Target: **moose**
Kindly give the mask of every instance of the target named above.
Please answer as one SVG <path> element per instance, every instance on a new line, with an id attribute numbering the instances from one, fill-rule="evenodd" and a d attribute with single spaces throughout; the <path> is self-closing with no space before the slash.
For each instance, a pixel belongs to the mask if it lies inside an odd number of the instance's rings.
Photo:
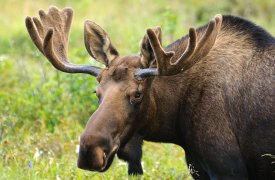
<path id="1" fill-rule="evenodd" d="M 158 142 L 173 143 L 182 147 L 185 151 L 187 164 L 191 165 L 197 173 L 192 174 L 194 179 L 275 179 L 275 165 L 269 154 L 275 155 L 275 38 L 263 29 L 245 19 L 228 15 L 216 15 L 207 25 L 197 28 L 189 28 L 189 34 L 173 42 L 165 48 L 162 47 L 162 32 L 160 27 L 149 28 L 141 41 L 140 54 L 121 56 L 112 43 L 107 33 L 98 25 L 92 21 L 86 20 L 84 27 L 84 40 L 87 51 L 97 61 L 105 65 L 105 69 L 89 65 L 82 65 L 72 64 L 67 57 L 69 32 L 72 20 L 73 11 L 70 7 L 60 10 L 55 7 L 50 7 L 49 12 L 39 11 L 40 19 L 33 17 L 26 17 L 26 26 L 30 36 L 36 46 L 56 69 L 68 73 L 80 73 L 89 74 L 95 77 L 99 83 L 96 92 L 99 102 L 99 107 L 91 116 L 80 139 L 80 150 L 77 164 L 80 169 L 103 172 L 109 168 L 116 154 L 128 162 L 128 174 L 142 174 L 141 157 L 143 140 Z"/>

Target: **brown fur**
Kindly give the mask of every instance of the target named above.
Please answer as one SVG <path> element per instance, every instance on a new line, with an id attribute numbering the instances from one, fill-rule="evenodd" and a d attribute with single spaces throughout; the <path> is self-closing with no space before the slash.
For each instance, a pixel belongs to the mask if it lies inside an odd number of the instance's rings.
<path id="1" fill-rule="evenodd" d="M 203 56 L 198 56 L 202 51 L 196 51 L 192 58 L 200 57 L 189 62 L 193 65 L 175 74 L 162 74 L 161 70 L 157 69 L 160 76 L 138 77 L 137 72 L 142 68 L 158 68 L 159 58 L 164 58 L 155 52 L 158 44 L 151 39 L 157 33 L 161 40 L 160 33 L 150 31 L 143 39 L 141 45 L 141 54 L 121 57 L 112 45 L 105 31 L 93 23 L 85 33 L 87 50 L 94 57 L 100 57 L 99 61 L 104 63 L 107 67 L 96 74 L 99 84 L 96 92 L 100 103 L 99 107 L 89 120 L 80 140 L 80 152 L 78 162 L 78 166 L 83 169 L 101 171 L 107 170 L 111 164 L 115 154 L 129 162 L 129 173 L 141 174 L 142 170 L 140 162 L 142 139 L 157 142 L 175 143 L 185 150 L 187 163 L 192 166 L 197 173 L 191 175 L 196 179 L 275 179 L 275 167 L 270 157 L 265 156 L 265 154 L 275 154 L 275 84 L 274 80 L 275 72 L 275 41 L 273 37 L 262 29 L 250 22 L 240 18 L 229 16 L 223 16 L 221 28 L 214 37 L 214 42 L 213 46 L 206 43 Z M 172 62 L 180 58 L 187 47 L 189 36 L 185 36 L 163 49 L 164 52 L 173 52 Z M 208 28 L 204 26 L 196 30 L 196 37 L 201 40 Z M 165 58 L 161 61 L 169 66 Z M 184 59 L 177 65 L 185 63 Z"/>
<path id="2" fill-rule="evenodd" d="M 120 138 L 120 142 L 123 146 L 132 135 L 138 133 L 146 140 L 158 142 L 166 142 L 178 144 L 184 148 L 186 152 L 188 164 L 192 164 L 199 175 L 193 174 L 194 179 L 216 179 L 225 178 L 240 179 L 269 178 L 273 177 L 271 159 L 263 158 L 264 154 L 275 153 L 275 145 L 272 140 L 275 133 L 274 106 L 274 83 L 271 78 L 274 73 L 274 40 L 266 34 L 266 46 L 256 47 L 263 42 L 257 42 L 251 34 L 240 31 L 236 28 L 230 27 L 230 20 L 226 19 L 209 54 L 201 59 L 191 68 L 179 74 L 172 76 L 150 77 L 137 82 L 132 75 L 138 66 L 139 57 L 116 58 L 111 66 L 128 66 L 128 75 L 116 81 L 116 85 L 112 83 L 107 89 L 116 86 L 124 87 L 119 92 L 125 92 L 129 88 L 138 89 L 138 86 L 143 92 L 143 99 L 133 112 L 128 108 L 116 109 L 124 103 L 114 91 L 108 96 L 116 97 L 119 104 L 114 105 L 117 122 L 124 121 L 124 128 L 116 131 L 123 134 Z M 165 50 L 175 52 L 174 59 L 178 59 L 187 46 L 187 36 L 168 46 Z M 94 126 L 98 123 L 104 128 L 110 129 L 103 119 L 95 120 L 86 126 Z M 131 127 L 127 128 L 128 118 L 121 117 L 121 112 L 134 114 L 131 120 Z M 109 76 L 104 81 L 100 81 L 100 86 L 107 86 L 114 78 Z M 205 27 L 197 30 L 199 39 L 204 32 Z M 148 60 L 148 64 L 153 64 L 154 58 Z M 111 101 L 112 97 L 108 97 L 104 101 Z M 85 131 L 83 135 L 88 134 L 92 132 Z M 102 115 L 106 116 L 105 110 Z M 252 134 L 255 129 L 256 135 Z"/>

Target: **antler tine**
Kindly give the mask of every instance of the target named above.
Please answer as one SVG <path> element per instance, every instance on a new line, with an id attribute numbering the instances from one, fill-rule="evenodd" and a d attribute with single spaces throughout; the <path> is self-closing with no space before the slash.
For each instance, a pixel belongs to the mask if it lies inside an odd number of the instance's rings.
<path id="1" fill-rule="evenodd" d="M 196 32 L 194 28 L 190 28 L 189 31 L 189 40 L 187 49 L 185 51 L 179 59 L 174 62 L 171 62 L 172 57 L 174 56 L 174 52 L 173 51 L 167 52 L 165 52 L 160 43 L 156 35 L 152 29 L 148 29 L 147 32 L 148 37 L 155 56 L 157 63 L 157 69 L 150 68 L 148 69 L 141 69 L 136 72 L 136 76 L 144 77 L 162 75 L 162 76 L 176 74 L 181 68 L 176 64 L 178 64 L 184 59 L 188 58 L 192 55 L 196 48 L 196 41 L 197 37 Z"/>
<path id="2" fill-rule="evenodd" d="M 209 23 L 207 28 L 204 34 L 200 40 L 198 44 L 197 50 L 200 50 L 204 45 L 207 40 L 211 38 L 211 33 L 215 32 L 213 31 L 216 25 L 216 24 L 215 20 L 212 19 Z"/>
<path id="3" fill-rule="evenodd" d="M 164 51 L 158 38 L 153 29 L 148 29 L 147 32 L 148 38 L 154 53 L 157 64 L 157 68 L 150 68 L 142 69 L 138 69 L 135 74 L 136 78 L 139 79 L 150 76 L 156 76 L 165 74 L 167 69 L 168 69 L 169 63 L 170 62 L 166 60 L 169 59 L 174 55 L 174 52 L 166 52 Z"/>
<path id="4" fill-rule="evenodd" d="M 43 27 L 43 26 L 39 20 L 38 18 L 34 17 L 33 20 L 34 23 L 37 28 L 36 29 L 38 33 L 38 34 L 43 35 L 45 34 Z"/>
<path id="5" fill-rule="evenodd" d="M 96 76 L 100 73 L 101 69 L 97 67 L 84 65 L 78 65 L 70 63 L 67 57 L 68 42 L 68 38 L 71 24 L 73 15 L 73 11 L 71 8 L 67 8 L 60 10 L 55 7 L 50 7 L 47 14 L 42 10 L 39 11 L 40 20 L 34 17 L 33 19 L 29 17 L 26 18 L 26 26 L 31 37 L 34 43 L 37 47 L 48 59 L 55 68 L 61 71 L 69 73 L 84 73 Z"/>
<path id="6" fill-rule="evenodd" d="M 189 29 L 189 38 L 187 47 L 185 51 L 181 56 L 179 59 L 174 62 L 170 61 L 171 65 L 177 65 L 182 59 L 186 59 L 190 57 L 194 52 L 196 48 L 197 42 L 197 36 L 195 28 L 194 29 L 193 27 Z"/>
<path id="7" fill-rule="evenodd" d="M 197 34 L 194 28 L 189 28 L 189 38 L 187 47 L 183 54 L 177 60 L 173 61 L 171 60 L 175 52 L 165 52 L 161 46 L 156 36 L 152 30 L 147 30 L 148 37 L 156 58 L 157 64 L 157 69 L 153 70 L 152 68 L 139 70 L 135 73 L 141 77 L 160 75 L 165 76 L 178 74 L 179 72 L 184 71 L 190 68 L 195 64 L 202 58 L 208 54 L 215 43 L 218 33 L 220 30 L 222 22 L 222 15 L 216 15 L 209 23 L 207 29 L 197 44 Z M 159 72 L 157 73 L 153 71 Z"/>
<path id="8" fill-rule="evenodd" d="M 166 74 L 166 70 L 167 71 L 170 64 L 169 64 L 170 62 L 166 60 L 168 59 L 169 60 L 174 56 L 174 52 L 170 51 L 171 52 L 165 52 L 160 43 L 158 39 L 156 34 L 155 33 L 152 29 L 148 29 L 147 32 L 147 36 L 148 34 L 149 41 L 153 50 L 157 63 L 157 70 L 159 73 L 160 74 Z M 153 73 L 153 75 L 156 75 L 156 73 Z"/>
<path id="9" fill-rule="evenodd" d="M 196 51 L 200 52 L 201 53 L 197 53 L 197 57 L 202 57 L 203 54 L 207 54 L 210 50 L 214 44 L 218 33 L 220 31 L 222 20 L 222 16 L 220 15 L 216 15 L 209 23 L 206 31 L 203 36 L 203 37 L 198 44 L 198 47 Z M 205 52 L 206 51 L 208 52 Z"/>
<path id="10" fill-rule="evenodd" d="M 26 17 L 25 23 L 30 36 L 32 40 L 38 49 L 44 54 L 43 49 L 43 45 L 42 40 L 39 35 L 33 23 L 33 21 L 31 17 Z"/>
<path id="11" fill-rule="evenodd" d="M 171 62 L 171 65 L 174 65 L 174 72 L 172 72 L 176 74 L 180 71 L 184 71 L 190 68 L 195 64 L 203 57 L 208 54 L 215 42 L 218 33 L 220 29 L 222 20 L 222 16 L 220 15 L 216 15 L 209 23 L 207 28 L 204 34 L 198 43 L 196 47 L 189 47 L 193 45 L 191 43 L 191 39 L 193 39 L 195 45 L 196 38 L 192 37 L 193 36 L 192 34 L 196 35 L 196 31 L 194 29 L 194 31 L 190 29 L 189 35 L 189 44 L 186 51 L 189 49 L 191 49 L 194 51 L 190 51 L 189 56 L 184 56 L 185 52 L 175 63 Z"/>

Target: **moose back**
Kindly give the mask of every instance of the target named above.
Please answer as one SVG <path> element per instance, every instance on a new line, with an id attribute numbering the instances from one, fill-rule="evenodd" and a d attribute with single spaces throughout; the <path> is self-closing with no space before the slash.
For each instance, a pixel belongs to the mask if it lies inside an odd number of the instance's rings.
<path id="1" fill-rule="evenodd" d="M 197 173 L 192 174 L 194 179 L 275 179 L 275 165 L 267 154 L 275 154 L 275 40 L 269 33 L 249 21 L 238 17 L 217 15 L 206 25 L 196 29 L 190 27 L 189 34 L 177 40 L 166 47 L 162 47 L 161 28 L 148 29 L 141 43 L 140 54 L 131 55 L 122 57 L 113 45 L 107 33 L 98 25 L 91 21 L 86 21 L 84 27 L 84 38 L 87 51 L 95 59 L 104 64 L 106 68 L 72 64 L 67 57 L 69 32 L 73 13 L 72 9 L 68 8 L 61 10 L 51 6 L 48 13 L 39 10 L 40 19 L 27 17 L 26 24 L 29 33 L 36 47 L 44 54 L 54 67 L 61 71 L 69 73 L 85 73 L 96 77 L 99 84 L 96 91 L 99 101 L 99 107 L 90 118 L 80 140 L 80 149 L 78 161 L 78 167 L 83 169 L 102 172 L 108 169 L 112 162 L 115 155 L 129 162 L 129 174 L 142 174 L 142 168 L 140 162 L 142 141 L 166 142 L 177 144 L 185 150 L 187 163 L 191 165 Z"/>

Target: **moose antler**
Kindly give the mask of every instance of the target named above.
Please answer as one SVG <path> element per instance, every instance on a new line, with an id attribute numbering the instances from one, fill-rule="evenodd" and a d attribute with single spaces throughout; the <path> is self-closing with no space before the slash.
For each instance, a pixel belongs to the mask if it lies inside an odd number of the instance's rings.
<path id="1" fill-rule="evenodd" d="M 187 47 L 184 53 L 177 60 L 173 61 L 171 60 L 175 53 L 173 51 L 167 52 L 163 49 L 156 35 L 152 29 L 147 29 L 147 34 L 155 56 L 157 63 L 157 68 L 139 69 L 136 73 L 136 77 L 144 77 L 161 75 L 162 76 L 168 76 L 177 74 L 190 68 L 195 64 L 203 57 L 209 53 L 215 42 L 217 35 L 220 30 L 222 22 L 222 15 L 216 15 L 209 23 L 207 28 L 204 34 L 201 39 L 197 43 L 197 34 L 194 28 L 189 28 L 189 38 Z"/>
<path id="2" fill-rule="evenodd" d="M 69 33 L 73 15 L 73 10 L 70 8 L 65 8 L 62 10 L 60 10 L 55 7 L 50 7 L 47 15 L 43 10 L 39 11 L 40 20 L 37 18 L 26 17 L 26 26 L 31 38 L 36 46 L 44 55 L 51 63 L 55 68 L 61 71 L 69 73 L 84 73 L 96 76 L 100 73 L 101 69 L 97 67 L 85 65 L 78 65 L 70 63 L 67 57 L 68 41 Z"/>

